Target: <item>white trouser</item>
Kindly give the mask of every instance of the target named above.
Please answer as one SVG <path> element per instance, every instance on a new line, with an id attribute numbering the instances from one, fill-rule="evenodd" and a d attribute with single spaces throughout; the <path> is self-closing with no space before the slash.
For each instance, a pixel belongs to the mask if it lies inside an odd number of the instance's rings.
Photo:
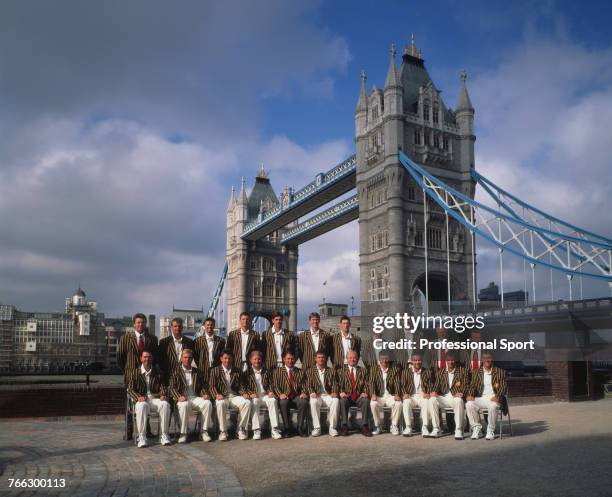
<path id="1" fill-rule="evenodd" d="M 398 426 L 401 414 L 402 414 L 402 405 L 401 401 L 396 401 L 393 395 L 386 393 L 381 397 L 377 397 L 377 400 L 371 400 L 370 404 L 375 427 L 377 428 L 381 426 L 381 420 L 384 416 L 384 407 L 388 407 L 391 408 L 391 422 L 392 426 Z"/>
<path id="2" fill-rule="evenodd" d="M 477 397 L 473 400 L 466 403 L 466 408 L 471 430 L 476 426 L 480 425 L 480 418 L 479 409 L 488 409 L 488 430 L 495 432 L 497 418 L 500 407 L 499 403 L 493 401 L 488 397 Z"/>
<path id="3" fill-rule="evenodd" d="M 139 435 L 146 435 L 147 419 L 150 411 L 157 412 L 159 413 L 160 421 L 160 429 L 161 435 L 166 435 L 168 432 L 170 417 L 170 406 L 167 401 L 163 401 L 157 398 L 152 398 L 148 400 L 136 402 L 135 407 L 136 421 L 137 431 Z"/>
<path id="4" fill-rule="evenodd" d="M 260 417 L 259 414 L 261 406 L 265 404 L 269 414 L 270 424 L 272 429 L 278 429 L 279 421 L 279 413 L 276 398 L 270 397 L 266 394 L 259 394 L 259 396 L 251 399 L 252 406 L 251 409 L 251 426 L 254 431 L 261 429 Z"/>
<path id="5" fill-rule="evenodd" d="M 454 414 L 456 430 L 461 430 L 462 432 L 465 424 L 465 407 L 463 398 L 454 396 L 449 392 L 444 395 L 440 395 L 430 398 L 432 425 L 434 429 L 440 429 L 440 408 L 452 408 Z"/>
<path id="6" fill-rule="evenodd" d="M 430 420 L 431 407 L 430 404 L 429 399 L 423 397 L 422 394 L 414 394 L 408 399 L 403 399 L 403 416 L 407 427 L 413 427 L 413 409 L 417 407 L 420 408 L 420 412 L 422 424 L 423 427 L 428 427 Z"/>
<path id="7" fill-rule="evenodd" d="M 217 418 L 219 426 L 219 430 L 222 432 L 227 432 L 227 420 L 228 410 L 230 406 L 239 409 L 239 415 L 238 424 L 240 429 L 246 430 L 248 426 L 249 417 L 251 406 L 251 402 L 241 396 L 231 395 L 221 400 L 216 400 Z"/>
<path id="8" fill-rule="evenodd" d="M 328 419 L 329 425 L 331 429 L 336 429 L 337 425 L 339 406 L 339 402 L 337 397 L 332 397 L 328 394 L 323 394 L 314 398 L 310 397 L 310 406 L 313 425 L 313 429 L 320 429 L 320 409 L 322 405 L 327 406 L 329 410 Z"/>
<path id="9" fill-rule="evenodd" d="M 208 425 L 210 421 L 212 406 L 212 401 L 200 397 L 190 397 L 186 400 L 177 402 L 177 407 L 180 420 L 180 434 L 187 434 L 188 428 L 189 410 L 193 410 L 200 411 L 202 418 L 202 422 L 201 427 L 202 431 L 207 431 Z"/>

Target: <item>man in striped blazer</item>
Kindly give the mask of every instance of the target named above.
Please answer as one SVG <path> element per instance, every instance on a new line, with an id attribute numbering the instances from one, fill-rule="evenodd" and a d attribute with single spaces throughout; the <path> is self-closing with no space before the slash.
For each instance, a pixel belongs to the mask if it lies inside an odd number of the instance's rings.
<path id="1" fill-rule="evenodd" d="M 486 352 L 482 354 L 482 365 L 477 371 L 472 374 L 472 378 L 468 395 L 466 408 L 472 434 L 471 439 L 479 439 L 482 427 L 480 420 L 479 409 L 488 409 L 488 420 L 486 436 L 487 441 L 495 439 L 495 428 L 497 419 L 498 411 L 507 394 L 506 371 L 493 365 L 493 361 L 490 353 Z"/>
<path id="2" fill-rule="evenodd" d="M 465 399 L 469 390 L 469 374 L 466 368 L 456 365 L 455 352 L 449 351 L 445 356 L 446 365 L 445 369 L 437 368 L 434 369 L 435 377 L 435 385 L 430 398 L 432 422 L 433 428 L 431 436 L 435 438 L 439 436 L 440 432 L 440 408 L 453 408 L 455 427 L 455 439 L 459 440 L 463 440 L 463 428 L 465 424 Z"/>
<path id="3" fill-rule="evenodd" d="M 349 408 L 355 406 L 359 408 L 362 416 L 362 434 L 367 437 L 372 437 L 369 427 L 369 409 L 370 397 L 368 391 L 368 378 L 367 369 L 358 366 L 358 353 L 354 350 L 350 350 L 347 355 L 348 364 L 337 371 L 339 399 L 339 406 L 341 421 L 340 436 L 349 436 L 349 421 L 348 416 L 349 412 Z"/>
<path id="4" fill-rule="evenodd" d="M 297 345 L 297 338 L 294 332 L 283 329 L 283 316 L 279 313 L 272 314 L 272 327 L 262 335 L 262 350 L 265 355 L 265 363 L 266 369 L 270 371 L 276 367 L 282 367 L 283 363 L 283 354 L 288 351 L 295 353 Z"/>
<path id="5" fill-rule="evenodd" d="M 271 427 L 271 434 L 273 439 L 278 439 L 283 438 L 279 429 L 279 414 L 276 399 L 270 387 L 270 372 L 263 367 L 263 354 L 257 350 L 250 353 L 250 366 L 247 371 L 243 373 L 244 378 L 243 383 L 245 390 L 251 401 L 251 425 L 253 432 L 253 440 L 257 440 L 261 439 L 261 424 L 259 414 L 261 405 L 266 405 L 269 415 Z"/>
<path id="6" fill-rule="evenodd" d="M 129 372 L 127 376 L 127 393 L 135 404 L 136 425 L 138 436 L 138 448 L 146 447 L 148 442 L 146 436 L 148 415 L 150 411 L 159 412 L 160 422 L 160 445 L 170 445 L 170 439 L 168 435 L 168 431 L 170 416 L 170 406 L 166 398 L 166 385 L 161 371 L 153 365 L 153 356 L 151 352 L 145 349 L 141 355 L 141 366 Z"/>
<path id="7" fill-rule="evenodd" d="M 375 428 L 372 434 L 375 435 L 382 433 L 382 418 L 384 414 L 384 407 L 391 407 L 391 434 L 396 435 L 400 435 L 399 426 L 399 422 L 402 408 L 401 397 L 402 392 L 401 388 L 400 369 L 390 365 L 389 356 L 383 352 L 379 356 L 379 365 L 371 369 L 369 379 L 369 390 L 371 397 L 370 405 L 374 422 Z"/>
<path id="8" fill-rule="evenodd" d="M 430 436 L 429 427 L 431 415 L 430 393 L 433 391 L 432 373 L 432 369 L 424 369 L 422 366 L 422 359 L 420 353 L 412 353 L 412 366 L 402 370 L 401 380 L 403 404 L 403 414 L 405 423 L 405 427 L 403 431 L 403 436 L 411 436 L 413 424 L 413 411 L 417 406 L 420 410 L 422 425 L 422 437 Z"/>
<path id="9" fill-rule="evenodd" d="M 328 418 L 329 426 L 329 435 L 332 437 L 338 436 L 338 432 L 336 428 L 337 424 L 339 404 L 338 403 L 338 388 L 335 368 L 327 367 L 327 356 L 322 352 L 317 352 L 315 360 L 316 364 L 306 370 L 306 376 L 307 386 L 310 397 L 310 406 L 313 425 L 313 429 L 311 436 L 316 437 L 321 435 L 320 414 L 321 405 L 328 406 L 329 414 Z"/>
<path id="10" fill-rule="evenodd" d="M 183 320 L 179 317 L 172 319 L 171 326 L 171 335 L 160 340 L 159 345 L 159 365 L 168 382 L 172 371 L 179 367 L 182 350 L 187 349 L 194 350 L 194 341 L 189 338 L 182 335 L 183 325 Z"/>
<path id="11" fill-rule="evenodd" d="M 156 336 L 150 334 L 146 327 L 147 319 L 145 315 L 141 313 L 136 313 L 133 318 L 133 330 L 127 332 L 120 338 L 117 354 L 117 363 L 124 373 L 124 378 L 130 370 L 131 371 L 140 367 L 140 358 L 143 350 L 147 349 L 153 354 L 153 363 L 157 365 L 158 359 L 158 341 Z"/>
<path id="12" fill-rule="evenodd" d="M 170 382 L 170 390 L 172 397 L 176 403 L 181 425 L 178 443 L 185 443 L 187 440 L 189 410 L 199 410 L 202 416 L 201 437 L 204 442 L 210 442 L 211 440 L 207 430 L 210 422 L 212 408 L 211 395 L 210 389 L 205 377 L 196 367 L 192 367 L 193 353 L 190 349 L 183 349 L 181 355 L 181 362 L 179 366 L 172 371 Z"/>
<path id="13" fill-rule="evenodd" d="M 226 347 L 226 343 L 225 339 L 215 334 L 215 320 L 211 317 L 207 317 L 203 323 L 204 333 L 195 340 L 194 347 L 194 358 L 198 367 L 210 382 L 210 370 L 214 367 L 219 365 L 221 353 Z"/>
<path id="14" fill-rule="evenodd" d="M 304 437 L 308 435 L 304 427 L 305 416 L 308 403 L 308 390 L 304 370 L 295 367 L 295 358 L 294 353 L 287 351 L 283 358 L 284 363 L 283 367 L 275 368 L 271 373 L 270 387 L 274 395 L 278 400 L 286 437 L 292 436 L 294 432 L 290 418 L 290 408 L 295 408 L 298 412 L 298 434 Z"/>
<path id="15" fill-rule="evenodd" d="M 482 362 L 482 358 L 484 351 L 479 348 L 473 350 L 469 349 L 462 351 L 461 358 L 462 365 L 466 367 L 470 372 L 471 374 L 478 371 L 481 366 Z M 478 343 L 481 341 L 481 331 L 477 328 L 470 330 L 469 335 L 469 339 L 471 342 Z"/>
<path id="16" fill-rule="evenodd" d="M 260 339 L 258 333 L 254 330 L 250 329 L 250 315 L 246 312 L 242 312 L 239 317 L 240 321 L 240 328 L 230 332 L 227 341 L 227 349 L 231 351 L 233 356 L 233 363 L 234 367 L 242 371 L 246 371 L 250 354 L 254 350 L 261 350 Z"/>
<path id="17" fill-rule="evenodd" d="M 351 321 L 348 316 L 342 316 L 340 319 L 340 332 L 332 335 L 332 358 L 333 364 L 336 369 L 340 369 L 349 363 L 347 357 L 349 351 L 355 351 L 359 358 L 361 351 L 361 338 L 350 332 Z"/>
<path id="18" fill-rule="evenodd" d="M 215 400 L 218 424 L 220 432 L 219 437 L 220 442 L 228 439 L 227 428 L 227 420 L 229 406 L 237 408 L 239 412 L 238 427 L 238 438 L 241 440 L 248 440 L 247 430 L 251 406 L 249 396 L 243 384 L 243 372 L 233 365 L 233 358 L 231 350 L 224 350 L 221 355 L 221 365 L 215 367 L 211 370 L 210 377 L 211 392 Z"/>
<path id="19" fill-rule="evenodd" d="M 331 354 L 331 334 L 328 332 L 319 328 L 320 316 L 316 311 L 309 314 L 310 329 L 304 331 L 298 335 L 298 341 L 300 352 L 301 365 L 304 370 L 314 365 L 317 352 L 323 352 L 328 358 Z"/>
<path id="20" fill-rule="evenodd" d="M 428 348 L 424 350 L 422 358 L 424 367 L 429 368 L 445 369 L 447 365 L 447 355 L 451 352 L 442 345 L 443 341 L 448 338 L 447 328 L 439 327 L 435 329 L 436 336 L 435 340 L 432 340 L 432 343 L 440 343 L 440 346 L 436 348 Z M 455 355 L 455 362 L 457 362 L 457 358 Z"/>

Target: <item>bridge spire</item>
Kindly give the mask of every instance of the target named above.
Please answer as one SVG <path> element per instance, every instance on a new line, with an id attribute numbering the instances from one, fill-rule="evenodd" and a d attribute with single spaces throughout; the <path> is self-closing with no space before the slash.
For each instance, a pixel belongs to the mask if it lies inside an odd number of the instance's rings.
<path id="1" fill-rule="evenodd" d="M 238 201 L 245 204 L 248 203 L 247 195 L 246 193 L 245 180 L 244 176 L 242 176 L 241 181 L 241 186 L 238 198 Z"/>
<path id="2" fill-rule="evenodd" d="M 367 78 L 365 70 L 362 70 L 360 74 L 361 82 L 361 87 L 360 94 L 357 105 L 356 110 L 356 114 L 363 111 L 367 111 L 367 93 L 366 84 Z"/>
<path id="3" fill-rule="evenodd" d="M 465 70 L 462 70 L 460 76 L 461 83 L 461 87 L 456 109 L 456 111 L 474 111 L 467 89 L 466 85 L 467 75 Z"/>
<path id="4" fill-rule="evenodd" d="M 386 79 L 384 89 L 390 88 L 392 87 L 399 86 L 399 80 L 397 71 L 395 63 L 396 49 L 393 43 L 390 50 L 391 57 L 390 58 L 390 62 Z"/>
<path id="5" fill-rule="evenodd" d="M 232 184 L 231 191 L 229 202 L 227 209 L 228 212 L 232 210 L 235 204 L 236 200 L 235 193 L 235 189 L 233 185 Z"/>

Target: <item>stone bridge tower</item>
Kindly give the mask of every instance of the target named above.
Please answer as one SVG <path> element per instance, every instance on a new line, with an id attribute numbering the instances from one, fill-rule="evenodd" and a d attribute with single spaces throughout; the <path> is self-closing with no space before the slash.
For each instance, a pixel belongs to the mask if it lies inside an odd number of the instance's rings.
<path id="1" fill-rule="evenodd" d="M 276 195 L 271 185 L 267 174 L 262 165 L 257 173 L 254 186 L 247 196 L 244 179 L 237 197 L 233 189 L 227 210 L 227 249 L 226 254 L 228 265 L 226 281 L 227 331 L 238 328 L 240 312 L 246 311 L 250 313 L 252 318 L 259 316 L 270 320 L 272 312 L 281 312 L 285 317 L 284 325 L 287 329 L 296 330 L 297 324 L 297 273 L 298 251 L 297 247 L 281 246 L 280 241 L 281 230 L 275 231 L 256 241 L 245 241 L 240 236 L 246 225 L 259 219 L 265 212 L 278 206 L 288 192 L 284 192 L 280 199 Z"/>
<path id="2" fill-rule="evenodd" d="M 373 86 L 371 92 L 367 93 L 365 72 L 361 76 L 361 89 L 355 113 L 356 131 L 357 189 L 359 197 L 360 290 L 362 313 L 404 310 L 409 303 L 417 304 L 419 291 L 425 293 L 424 239 L 427 239 L 429 301 L 447 302 L 447 264 L 446 219 L 443 211 L 430 200 L 427 205 L 428 215 L 426 237 L 424 233 L 423 193 L 398 161 L 398 151 L 402 150 L 413 160 L 450 185 L 473 198 L 476 189 L 469 172 L 474 168 L 474 111 L 465 85 L 466 75 L 462 74 L 459 98 L 455 110 L 446 107 L 439 90 L 430 78 L 421 54 L 412 41 L 410 46 L 405 48 L 400 68 L 396 68 L 394 46 L 383 90 Z M 450 281 L 451 299 L 455 301 L 472 300 L 471 234 L 451 218 L 449 222 Z M 430 303 L 430 312 L 439 307 Z"/>

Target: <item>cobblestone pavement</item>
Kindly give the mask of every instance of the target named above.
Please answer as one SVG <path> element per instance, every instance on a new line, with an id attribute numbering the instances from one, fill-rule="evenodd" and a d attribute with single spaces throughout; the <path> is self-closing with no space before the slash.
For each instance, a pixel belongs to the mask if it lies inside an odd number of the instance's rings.
<path id="1" fill-rule="evenodd" d="M 22 420 L 0 421 L 0 495 L 15 496 L 39 496 L 64 495 L 88 497 L 119 497 L 140 495 L 150 497 L 167 496 L 237 497 L 245 494 L 233 472 L 216 458 L 201 450 L 202 442 L 164 447 L 156 443 L 144 449 L 139 449 L 122 439 L 122 423 L 115 421 L 86 421 L 76 419 L 72 421 L 54 422 Z M 66 488 L 9 488 L 9 478 L 22 479 L 66 479 Z"/>

